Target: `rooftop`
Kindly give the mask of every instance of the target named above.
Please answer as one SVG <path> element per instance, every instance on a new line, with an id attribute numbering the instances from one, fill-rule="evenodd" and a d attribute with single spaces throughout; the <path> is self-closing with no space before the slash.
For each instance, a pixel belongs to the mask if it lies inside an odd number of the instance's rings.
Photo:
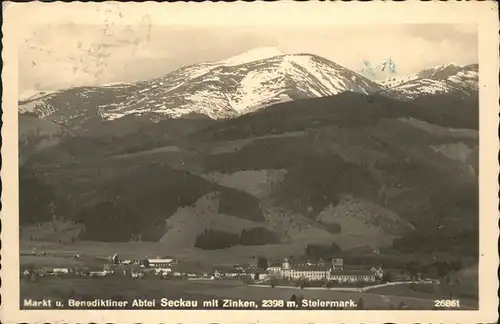
<path id="1" fill-rule="evenodd" d="M 300 271 L 330 271 L 331 269 L 331 267 L 327 265 L 293 265 L 291 268 L 291 270 Z"/>
<path id="2" fill-rule="evenodd" d="M 334 271 L 333 270 L 332 275 L 366 275 L 370 276 L 374 274 L 372 271 L 366 270 L 340 270 L 338 271 Z"/>
<path id="3" fill-rule="evenodd" d="M 171 262 L 176 260 L 173 258 L 152 258 L 151 260 L 151 258 L 147 260 L 150 262 Z"/>

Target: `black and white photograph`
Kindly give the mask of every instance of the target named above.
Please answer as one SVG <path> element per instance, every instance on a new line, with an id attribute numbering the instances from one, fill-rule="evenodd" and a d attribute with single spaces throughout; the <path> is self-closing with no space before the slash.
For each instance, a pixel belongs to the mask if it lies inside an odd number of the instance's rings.
<path id="1" fill-rule="evenodd" d="M 230 4 L 226 23 L 210 23 L 210 17 L 194 25 L 172 17 L 167 2 L 151 7 L 113 3 L 77 4 L 96 15 L 81 23 L 72 4 L 58 4 L 65 9 L 45 23 L 25 23 L 17 34 L 17 162 L 18 218 L 12 232 L 18 242 L 16 276 L 20 293 L 15 302 L 20 311 L 55 310 L 227 311 L 360 311 L 479 311 L 482 304 L 480 269 L 483 251 L 481 218 L 491 218 L 487 226 L 498 227 L 495 203 L 480 209 L 482 186 L 495 178 L 484 179 L 480 143 L 480 112 L 497 122 L 498 108 L 483 105 L 480 82 L 485 61 L 480 59 L 480 27 L 476 21 L 432 22 L 314 23 L 314 17 L 305 17 L 304 22 L 270 23 L 252 21 L 242 12 L 255 8 L 250 4 Z M 275 17 L 299 16 L 304 4 L 268 4 Z M 211 7 L 199 3 L 198 16 Z M 496 237 L 489 241 L 497 259 Z M 52 4 L 39 4 L 39 9 L 49 12 Z M 197 4 L 184 4 L 190 10 L 197 11 Z M 241 12 L 241 21 L 228 15 Z M 492 157 L 499 145 L 492 141 Z"/>

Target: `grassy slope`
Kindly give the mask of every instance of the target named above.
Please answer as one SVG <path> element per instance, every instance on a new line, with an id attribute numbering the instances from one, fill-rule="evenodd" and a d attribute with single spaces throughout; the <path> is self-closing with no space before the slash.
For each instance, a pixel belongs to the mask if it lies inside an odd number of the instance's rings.
<path id="1" fill-rule="evenodd" d="M 19 155 L 20 163 L 24 163 L 28 159 L 39 151 L 52 146 L 56 145 L 62 141 L 66 133 L 64 127 L 53 122 L 39 119 L 35 116 L 27 114 L 19 114 Z"/>
<path id="2" fill-rule="evenodd" d="M 445 240 L 452 236 L 466 235 L 465 246 L 473 242 L 477 226 L 477 131 L 471 130 L 455 131 L 449 127 L 477 129 L 477 105 L 472 101 L 457 101 L 454 97 L 439 96 L 434 103 L 431 97 L 411 103 L 403 103 L 379 97 L 371 97 L 348 93 L 331 98 L 324 98 L 280 104 L 206 129 L 196 135 L 200 140 L 212 137 L 218 140 L 234 140 L 258 135 L 261 139 L 231 152 L 209 156 L 206 161 L 207 168 L 221 172 L 232 172 L 240 170 L 256 170 L 264 168 L 289 168 L 278 194 L 281 205 L 303 214 L 312 208 L 314 215 L 329 205 L 337 203 L 339 194 L 349 194 L 366 199 L 394 211 L 417 227 L 416 237 L 440 237 Z M 299 137 L 262 139 L 265 134 L 277 134 L 307 129 L 308 135 Z M 424 121 L 415 123 L 416 117 Z M 442 247 L 442 243 L 431 241 Z"/>

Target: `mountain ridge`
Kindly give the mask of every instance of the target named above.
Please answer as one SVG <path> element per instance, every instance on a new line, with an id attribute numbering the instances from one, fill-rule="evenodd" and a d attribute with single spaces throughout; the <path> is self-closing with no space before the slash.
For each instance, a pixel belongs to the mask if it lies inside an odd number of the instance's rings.
<path id="1" fill-rule="evenodd" d="M 226 119 L 252 112 L 273 104 L 301 99 L 335 95 L 341 92 L 352 91 L 363 93 L 379 93 L 394 98 L 406 100 L 413 99 L 423 96 L 455 92 L 461 96 L 469 96 L 477 92 L 478 76 L 478 64 L 463 65 L 445 64 L 426 69 L 411 75 L 393 78 L 377 83 L 322 57 L 307 53 L 285 54 L 274 48 L 260 48 L 217 62 L 204 62 L 180 68 L 156 79 L 134 83 L 117 82 L 98 87 L 79 87 L 36 94 L 25 100 L 19 100 L 19 112 L 34 114 L 43 119 L 47 119 L 74 129 L 85 128 L 87 124 L 120 118 L 128 115 L 145 116 L 153 122 L 157 122 L 163 119 L 184 117 L 191 114 L 201 114 L 213 119 Z"/>
<path id="2" fill-rule="evenodd" d="M 382 90 L 382 86 L 333 62 L 312 54 L 281 54 L 275 50 L 263 56 L 273 56 L 242 63 L 238 61 L 238 56 L 227 62 L 206 62 L 184 67 L 169 73 L 162 77 L 133 84 L 120 84 L 103 87 L 81 87 L 62 90 L 20 102 L 20 112 L 34 112 L 41 118 L 58 120 L 60 122 L 78 125 L 94 118 L 108 120 L 122 117 L 128 114 L 138 114 L 151 115 L 151 119 L 177 118 L 190 113 L 202 113 L 214 119 L 234 117 L 252 109 L 258 109 L 277 102 L 282 101 L 331 95 L 344 91 L 358 91 L 366 94 Z"/>
<path id="3" fill-rule="evenodd" d="M 478 92 L 478 64 L 457 65 L 455 64 L 443 64 L 431 68 L 425 69 L 417 73 L 411 74 L 406 76 L 390 78 L 380 83 L 386 87 L 386 95 L 396 98 L 403 99 L 414 99 L 423 96 L 450 93 L 456 93 L 463 97 L 472 96 Z"/>

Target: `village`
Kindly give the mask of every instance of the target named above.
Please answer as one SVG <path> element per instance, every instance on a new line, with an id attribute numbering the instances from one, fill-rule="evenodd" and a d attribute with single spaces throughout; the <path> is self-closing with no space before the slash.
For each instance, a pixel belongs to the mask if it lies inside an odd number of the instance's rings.
<path id="1" fill-rule="evenodd" d="M 151 278 L 181 280 L 239 280 L 246 284 L 256 284 L 272 286 L 285 286 L 290 285 L 304 287 L 324 287 L 347 286 L 361 287 L 373 285 L 388 281 L 381 266 L 373 266 L 364 269 L 345 266 L 342 258 L 334 258 L 327 260 L 320 259 L 316 261 L 307 260 L 292 262 L 287 257 L 279 258 L 274 262 L 269 262 L 261 256 L 255 264 L 241 264 L 214 266 L 212 271 L 203 271 L 185 267 L 182 262 L 171 256 L 139 259 L 122 259 L 116 254 L 103 259 L 101 264 L 96 265 L 65 267 L 36 267 L 32 265 L 21 267 L 21 278 L 31 281 L 36 281 L 48 276 L 65 277 L 77 277 L 100 278 L 111 276 L 117 276 L 134 279 Z M 395 281 L 411 280 L 409 277 L 401 276 L 397 278 L 391 277 Z M 73 257 L 78 260 L 79 255 Z"/>

